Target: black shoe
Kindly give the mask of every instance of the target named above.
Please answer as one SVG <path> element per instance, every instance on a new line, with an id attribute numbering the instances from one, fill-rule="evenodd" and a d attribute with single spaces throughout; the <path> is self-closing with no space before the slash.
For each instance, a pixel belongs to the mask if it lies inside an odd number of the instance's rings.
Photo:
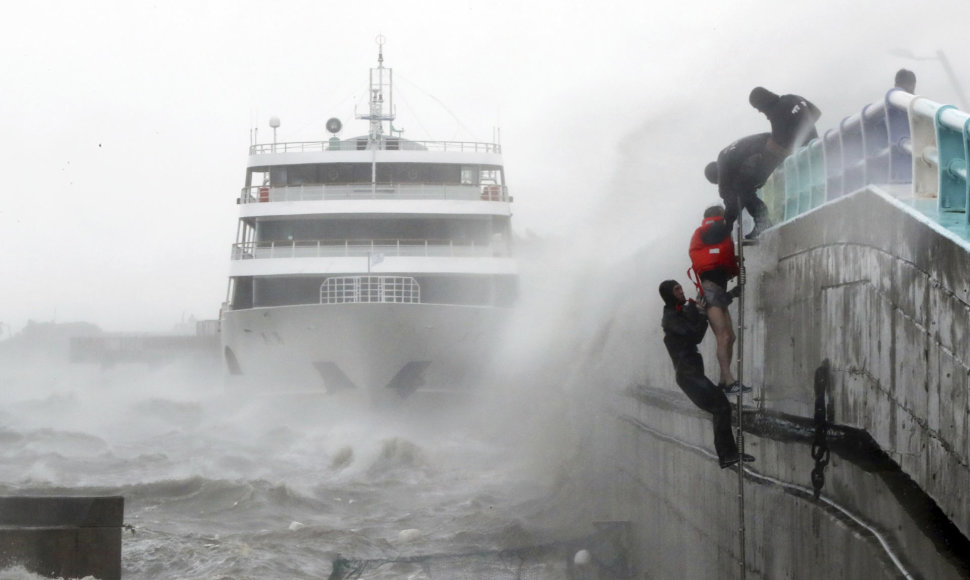
<path id="1" fill-rule="evenodd" d="M 740 392 L 747 393 L 752 391 L 751 387 L 745 385 L 741 385 L 740 381 L 736 381 L 729 386 L 722 386 L 723 391 L 727 395 L 737 395 L 740 388 Z"/>
<path id="2" fill-rule="evenodd" d="M 750 463 L 755 461 L 755 457 L 746 453 L 738 455 L 735 455 L 729 458 L 719 460 L 719 464 L 722 469 L 730 467 L 738 463 L 742 458 L 745 463 Z"/>

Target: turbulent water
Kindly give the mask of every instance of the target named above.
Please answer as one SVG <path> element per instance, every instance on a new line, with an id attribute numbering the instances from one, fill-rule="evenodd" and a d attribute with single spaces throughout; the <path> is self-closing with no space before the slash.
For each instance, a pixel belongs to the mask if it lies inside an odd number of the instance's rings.
<path id="1" fill-rule="evenodd" d="M 512 547 L 541 544 L 557 534 L 538 525 L 548 511 L 548 481 L 537 475 L 534 460 L 513 451 L 522 447 L 496 419 L 458 410 L 422 415 L 420 410 L 380 412 L 352 400 L 308 399 L 283 401 L 232 392 L 216 363 L 182 359 L 156 365 L 120 364 L 106 369 L 90 364 L 70 364 L 54 353 L 9 348 L 1 350 L 0 396 L 0 495 L 123 495 L 126 501 L 122 564 L 124 578 L 327 578 L 337 555 L 368 564 L 359 570 L 361 578 L 458 578 L 442 571 L 451 554 L 494 553 Z M 493 559 L 488 565 L 508 568 L 509 575 L 487 572 L 466 577 L 517 577 L 522 564 Z M 564 577 L 559 563 L 538 563 L 529 577 Z M 21 569 L 0 571 L 0 579 L 35 578 Z M 435 564 L 413 560 L 413 556 L 444 555 Z"/>

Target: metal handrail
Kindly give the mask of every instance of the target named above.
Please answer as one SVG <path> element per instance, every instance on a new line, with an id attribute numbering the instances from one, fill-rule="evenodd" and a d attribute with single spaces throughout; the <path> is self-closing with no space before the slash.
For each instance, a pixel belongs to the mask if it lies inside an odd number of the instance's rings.
<path id="1" fill-rule="evenodd" d="M 452 240 L 412 239 L 365 240 L 359 239 L 324 239 L 320 240 L 295 240 L 248 242 L 232 244 L 231 260 L 324 257 L 364 257 L 378 255 L 389 257 L 503 257 L 510 255 L 507 247 L 500 245 L 465 243 L 457 243 Z"/>
<path id="2" fill-rule="evenodd" d="M 936 197 L 938 212 L 962 212 L 964 223 L 970 223 L 970 154 L 965 144 L 970 142 L 970 115 L 953 107 L 910 94 L 893 88 L 879 101 L 866 105 L 860 112 L 844 118 L 837 128 L 827 131 L 821 140 L 816 140 L 794 152 L 775 172 L 760 192 L 773 214 L 773 220 L 788 220 L 823 203 L 850 193 L 868 184 L 910 183 L 912 196 Z M 823 150 L 822 163 L 812 154 L 819 148 Z M 824 190 L 824 195 L 813 195 L 809 188 Z M 806 198 L 810 203 L 798 203 Z"/>
<path id="3" fill-rule="evenodd" d="M 274 186 L 257 186 L 242 188 L 239 200 L 241 204 L 275 202 L 344 200 L 379 199 L 412 199 L 496 201 L 509 201 L 507 186 L 491 185 L 483 185 L 392 183 L 356 183 L 354 184 L 325 184 Z"/>
<path id="4" fill-rule="evenodd" d="M 385 140 L 380 150 L 436 151 L 495 153 L 501 153 L 501 146 L 496 143 L 457 141 L 422 141 L 400 140 Z M 255 144 L 250 147 L 250 155 L 331 151 L 353 151 L 358 150 L 358 140 L 353 139 L 336 142 L 324 141 L 311 141 Z"/>

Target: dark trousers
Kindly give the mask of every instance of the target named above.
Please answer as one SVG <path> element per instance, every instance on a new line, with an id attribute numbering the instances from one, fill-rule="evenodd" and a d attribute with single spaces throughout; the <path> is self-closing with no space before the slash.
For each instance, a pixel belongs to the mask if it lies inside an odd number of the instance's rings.
<path id="1" fill-rule="evenodd" d="M 702 372 L 698 373 L 695 369 L 691 368 L 684 372 L 677 372 L 676 381 L 679 387 L 696 406 L 712 414 L 715 449 L 720 461 L 736 456 L 738 451 L 731 426 L 731 409 L 730 404 L 724 392 L 708 379 Z"/>
<path id="2" fill-rule="evenodd" d="M 723 161 L 727 166 L 721 167 L 722 160 L 719 156 L 719 174 L 724 175 L 733 175 L 728 188 L 718 188 L 725 205 L 725 221 L 730 223 L 739 218 L 742 209 L 746 209 L 758 226 L 762 228 L 768 227 L 768 208 L 757 195 L 757 190 L 761 188 L 777 167 L 782 164 L 787 155 L 786 151 L 766 145 L 763 151 L 750 155 L 742 160 L 735 159 Z M 739 162 L 740 166 L 731 164 Z"/>
<path id="3" fill-rule="evenodd" d="M 725 200 L 725 212 L 724 221 L 730 223 L 739 218 L 742 209 L 746 209 L 756 223 L 760 224 L 768 218 L 768 210 L 766 205 L 757 195 L 756 190 L 749 190 L 751 191 Z"/>

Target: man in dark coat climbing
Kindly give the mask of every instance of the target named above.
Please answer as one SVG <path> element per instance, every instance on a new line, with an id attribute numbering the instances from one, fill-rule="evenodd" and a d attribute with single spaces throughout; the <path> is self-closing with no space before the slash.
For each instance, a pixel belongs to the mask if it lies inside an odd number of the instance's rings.
<path id="1" fill-rule="evenodd" d="M 818 136 L 815 124 L 821 114 L 816 106 L 799 95 L 778 95 L 762 87 L 754 87 L 749 96 L 749 103 L 768 118 L 772 132 L 747 136 L 732 143 L 719 153 L 717 161 L 709 163 L 704 170 L 706 179 L 717 186 L 726 208 L 725 221 L 730 227 L 740 215 L 741 209 L 746 209 L 755 221 L 755 227 L 745 238 L 753 239 L 770 226 L 767 208 L 757 195 L 757 190 L 762 187 L 775 169 L 796 149 Z"/>
<path id="2" fill-rule="evenodd" d="M 696 302 L 686 299 L 681 285 L 672 279 L 660 283 L 659 291 L 664 303 L 662 326 L 664 333 L 664 343 L 674 365 L 676 382 L 681 389 L 696 406 L 712 414 L 715 448 L 721 468 L 726 468 L 739 462 L 742 458 L 738 451 L 731 427 L 731 406 L 725 394 L 705 376 L 703 359 L 697 348 L 707 331 L 708 323 L 706 315 Z M 744 453 L 743 458 L 745 462 L 754 461 L 754 457 Z"/>

